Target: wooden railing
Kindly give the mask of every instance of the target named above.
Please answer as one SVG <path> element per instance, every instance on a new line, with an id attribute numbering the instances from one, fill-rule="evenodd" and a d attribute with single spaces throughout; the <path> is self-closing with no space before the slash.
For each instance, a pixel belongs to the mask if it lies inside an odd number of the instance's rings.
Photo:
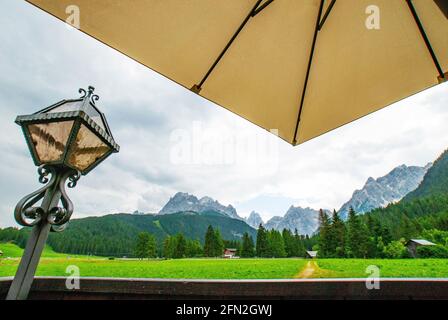
<path id="1" fill-rule="evenodd" d="M 367 289 L 365 279 L 312 279 L 290 280 L 205 280 L 131 279 L 103 278 L 80 278 L 80 289 L 70 290 L 66 289 L 66 279 L 62 277 L 37 277 L 33 284 L 29 298 L 34 299 L 448 299 L 448 279 L 381 279 L 380 284 L 380 289 Z M 4 299 L 13 278 L 0 278 L 0 298 Z"/>

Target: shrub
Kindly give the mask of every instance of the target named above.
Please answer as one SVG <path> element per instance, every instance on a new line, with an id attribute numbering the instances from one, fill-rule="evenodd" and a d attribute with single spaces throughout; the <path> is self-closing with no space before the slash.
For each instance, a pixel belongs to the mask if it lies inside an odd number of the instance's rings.
<path id="1" fill-rule="evenodd" d="M 448 258 L 448 249 L 445 247 L 441 245 L 434 245 L 432 246 L 421 246 L 417 248 L 417 257 L 422 258 Z"/>
<path id="2" fill-rule="evenodd" d="M 401 241 L 391 241 L 384 249 L 384 253 L 385 257 L 393 259 L 403 258 L 407 256 L 407 252 L 406 248 Z"/>

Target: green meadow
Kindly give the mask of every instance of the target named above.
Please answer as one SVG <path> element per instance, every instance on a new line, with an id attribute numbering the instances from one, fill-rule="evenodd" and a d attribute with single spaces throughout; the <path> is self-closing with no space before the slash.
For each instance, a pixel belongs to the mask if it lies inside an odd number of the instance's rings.
<path id="1" fill-rule="evenodd" d="M 10 257 L 14 258 L 18 257 L 21 257 L 23 253 L 23 249 L 12 243 L 0 243 L 0 249 L 3 253 L 3 258 Z M 48 246 L 46 246 L 43 252 L 42 257 L 51 258 L 61 257 L 61 254 L 55 252 Z"/>
<path id="2" fill-rule="evenodd" d="M 272 259 L 191 259 L 151 260 L 119 259 L 110 260 L 106 258 L 62 254 L 54 252 L 51 248 L 47 247 L 44 252 L 37 271 L 37 276 L 67 276 L 66 270 L 68 266 L 73 265 L 79 267 L 81 277 L 156 278 L 209 279 L 280 279 L 303 278 L 362 278 L 368 276 L 365 269 L 373 264 L 379 268 L 381 277 L 421 277 L 448 278 L 448 259 L 327 259 L 309 260 L 296 258 Z M 17 268 L 23 250 L 15 245 L 7 243 L 0 243 L 0 249 L 3 253 L 3 257 L 0 261 L 0 277 L 13 276 Z"/>
<path id="3" fill-rule="evenodd" d="M 79 267 L 81 277 L 106 277 L 129 278 L 172 278 L 195 279 L 278 279 L 293 278 L 305 264 L 305 259 L 234 259 L 230 260 L 218 259 L 189 259 L 167 260 L 120 260 L 68 258 L 43 258 L 38 267 L 37 276 L 67 276 L 66 269 L 70 264 Z M 13 276 L 19 261 L 5 260 L 0 263 L 0 277 Z"/>
<path id="4" fill-rule="evenodd" d="M 448 278 L 448 259 L 321 259 L 317 260 L 318 268 L 315 273 L 315 277 L 326 278 L 324 277 L 337 278 L 356 278 L 369 276 L 366 272 L 367 267 L 371 265 L 377 266 L 380 271 L 380 276 L 389 278 L 394 277 L 400 278 L 404 277 L 417 278 Z"/>

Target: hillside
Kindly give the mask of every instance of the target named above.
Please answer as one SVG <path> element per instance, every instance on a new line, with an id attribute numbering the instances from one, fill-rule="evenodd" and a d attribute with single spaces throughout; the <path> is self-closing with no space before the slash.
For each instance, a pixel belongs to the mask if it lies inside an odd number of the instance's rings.
<path id="1" fill-rule="evenodd" d="M 448 230 L 448 151 L 445 151 L 434 163 L 432 167 L 428 170 L 421 183 L 416 189 L 403 198 L 400 202 L 381 209 L 372 210 L 369 215 L 381 222 L 381 224 L 388 227 L 396 237 L 405 235 L 411 236 L 424 228 L 426 229 L 435 228 L 442 230 Z"/>
<path id="2" fill-rule="evenodd" d="M 220 230 L 223 238 L 227 240 L 240 240 L 244 232 L 248 232 L 252 237 L 256 238 L 256 231 L 243 221 L 231 218 L 215 212 L 198 213 L 190 212 L 185 212 L 166 215 L 146 215 L 116 214 L 99 217 L 91 217 L 72 220 L 67 230 L 61 233 L 51 233 L 47 243 L 57 252 L 104 255 L 130 255 L 133 250 L 137 233 L 144 231 L 149 232 L 155 236 L 160 245 L 167 236 L 176 234 L 180 232 L 190 239 L 197 239 L 203 242 L 206 229 L 210 225 Z"/>
<path id="3" fill-rule="evenodd" d="M 404 197 L 403 201 L 410 201 L 414 199 L 438 195 L 448 195 L 448 150 L 445 150 L 439 158 L 434 162 L 433 166 L 429 169 L 420 185 L 413 191 Z"/>
<path id="4" fill-rule="evenodd" d="M 403 228 L 411 228 L 415 230 L 421 229 L 420 222 L 422 219 L 435 218 L 445 219 L 445 216 L 448 212 L 448 196 L 433 196 L 420 199 L 415 199 L 411 201 L 402 201 L 399 203 L 390 205 L 385 208 L 376 209 L 365 215 L 368 215 L 374 218 L 390 230 L 395 237 L 398 238 L 403 235 Z M 426 228 L 430 228 L 447 229 L 437 225 L 431 225 Z"/>
<path id="5" fill-rule="evenodd" d="M 22 257 L 24 249 L 20 247 L 13 243 L 6 242 L 0 242 L 0 249 L 3 253 L 2 257 L 5 258 L 18 258 Z M 42 257 L 45 258 L 66 258 L 68 254 L 59 253 L 55 252 L 50 246 L 46 245 L 42 253 Z M 74 255 L 70 255 L 70 257 L 83 258 L 86 256 Z"/>

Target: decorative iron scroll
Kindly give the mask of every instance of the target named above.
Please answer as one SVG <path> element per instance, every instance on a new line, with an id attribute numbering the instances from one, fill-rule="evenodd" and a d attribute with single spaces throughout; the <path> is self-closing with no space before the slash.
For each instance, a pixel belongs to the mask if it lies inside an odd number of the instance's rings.
<path id="1" fill-rule="evenodd" d="M 90 86 L 89 85 L 87 92 L 85 89 L 81 88 L 80 88 L 78 92 L 83 95 L 79 98 L 82 99 L 89 99 L 90 102 L 94 105 L 95 105 L 95 102 L 99 100 L 99 96 L 95 94 L 93 94 L 95 89 L 94 87 Z"/>
<path id="2" fill-rule="evenodd" d="M 67 168 L 62 168 L 44 164 L 38 168 L 39 182 L 47 185 L 31 193 L 23 198 L 17 203 L 14 214 L 17 222 L 23 226 L 33 226 L 45 219 L 48 223 L 52 225 L 52 231 L 61 231 L 65 229 L 74 209 L 73 203 L 68 196 L 65 189 L 66 182 L 69 188 L 74 188 L 81 175 L 79 171 Z M 54 202 L 59 203 L 59 199 L 62 204 L 62 208 L 58 206 L 52 207 L 47 210 L 41 205 L 34 205 L 43 198 L 50 204 Z"/>

